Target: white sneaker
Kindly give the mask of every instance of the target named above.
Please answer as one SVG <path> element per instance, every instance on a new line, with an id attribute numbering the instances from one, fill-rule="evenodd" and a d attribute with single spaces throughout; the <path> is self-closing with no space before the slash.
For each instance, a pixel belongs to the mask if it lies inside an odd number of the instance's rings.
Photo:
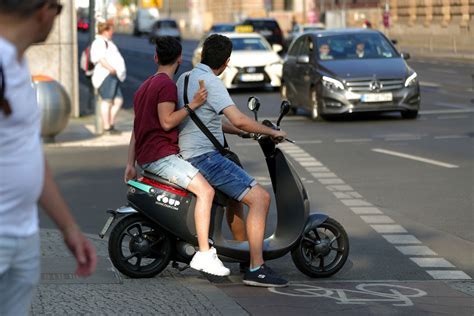
<path id="1" fill-rule="evenodd" d="M 215 247 L 211 247 L 209 251 L 203 252 L 198 251 L 193 257 L 190 263 L 190 267 L 196 270 L 204 272 L 212 275 L 221 276 L 226 276 L 230 275 L 230 269 L 226 268 L 217 256 Z"/>

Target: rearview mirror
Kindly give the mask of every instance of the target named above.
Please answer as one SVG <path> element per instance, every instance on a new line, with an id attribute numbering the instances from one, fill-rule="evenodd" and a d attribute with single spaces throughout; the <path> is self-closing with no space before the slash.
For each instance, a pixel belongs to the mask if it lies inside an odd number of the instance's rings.
<path id="1" fill-rule="evenodd" d="M 248 109 L 254 112 L 256 112 L 258 111 L 260 106 L 260 102 L 258 98 L 254 96 L 250 96 L 252 97 L 249 97 L 247 105 L 248 105 Z"/>
<path id="2" fill-rule="evenodd" d="M 302 64 L 308 64 L 310 59 L 308 55 L 302 55 L 297 57 L 297 63 Z"/>
<path id="3" fill-rule="evenodd" d="M 282 119 L 290 110 L 290 108 L 291 106 L 289 101 L 285 100 L 283 100 L 281 104 L 280 111 L 280 115 L 277 121 L 277 126 L 279 126 Z"/>
<path id="4" fill-rule="evenodd" d="M 283 46 L 279 44 L 273 44 L 272 47 L 273 51 L 277 53 L 278 53 L 283 50 Z"/>

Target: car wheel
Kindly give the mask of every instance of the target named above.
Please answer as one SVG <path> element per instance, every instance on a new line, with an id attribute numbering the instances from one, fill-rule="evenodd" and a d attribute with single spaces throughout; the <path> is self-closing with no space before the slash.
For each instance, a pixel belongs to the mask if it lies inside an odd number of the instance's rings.
<path id="1" fill-rule="evenodd" d="M 418 115 L 418 110 L 409 110 L 405 111 L 402 111 L 401 114 L 402 118 L 407 119 L 416 119 Z"/>
<path id="2" fill-rule="evenodd" d="M 321 112 L 321 108 L 318 101 L 317 94 L 315 86 L 311 91 L 311 99 L 310 97 L 311 103 L 311 118 L 314 120 L 319 120 L 322 116 Z"/>

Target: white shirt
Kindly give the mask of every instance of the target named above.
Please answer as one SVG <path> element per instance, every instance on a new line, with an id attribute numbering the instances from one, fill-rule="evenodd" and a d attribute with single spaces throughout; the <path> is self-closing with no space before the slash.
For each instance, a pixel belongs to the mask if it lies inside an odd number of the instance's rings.
<path id="1" fill-rule="evenodd" d="M 99 88 L 102 84 L 105 79 L 109 74 L 109 70 L 108 70 L 98 62 L 100 59 L 104 58 L 116 71 L 118 79 L 123 82 L 126 77 L 126 71 L 125 62 L 117 47 L 114 43 L 103 36 L 97 35 L 91 46 L 91 61 L 95 64 L 94 71 L 92 77 L 92 83 L 95 88 Z"/>
<path id="2" fill-rule="evenodd" d="M 32 235 L 38 231 L 38 217 L 37 204 L 42 190 L 44 177 L 44 159 L 40 137 L 41 125 L 41 112 L 37 103 L 36 92 L 32 84 L 31 76 L 26 59 L 18 61 L 16 47 L 0 36 L 0 62 L 2 66 L 6 84 L 5 89 L 6 97 L 12 110 L 11 116 L 5 116 L 4 112 L 0 110 L 0 236 L 15 236 L 20 237 Z"/>

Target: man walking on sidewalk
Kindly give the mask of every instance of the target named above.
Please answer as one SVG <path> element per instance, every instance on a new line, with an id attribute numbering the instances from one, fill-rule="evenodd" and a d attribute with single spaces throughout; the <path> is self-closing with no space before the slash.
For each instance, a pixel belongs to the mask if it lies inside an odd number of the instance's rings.
<path id="1" fill-rule="evenodd" d="M 0 315 L 27 315 L 33 294 L 35 285 L 39 282 L 40 272 L 40 248 L 37 206 L 38 202 L 61 230 L 66 244 L 75 257 L 78 265 L 76 273 L 81 276 L 87 276 L 94 272 L 97 260 L 95 249 L 80 231 L 53 178 L 43 153 L 40 135 L 40 111 L 36 99 L 36 94 L 31 83 L 31 76 L 24 54 L 28 47 L 46 39 L 52 27 L 56 16 L 61 13 L 62 5 L 56 0 L 36 0 L 22 1 L 0 0 Z"/>

